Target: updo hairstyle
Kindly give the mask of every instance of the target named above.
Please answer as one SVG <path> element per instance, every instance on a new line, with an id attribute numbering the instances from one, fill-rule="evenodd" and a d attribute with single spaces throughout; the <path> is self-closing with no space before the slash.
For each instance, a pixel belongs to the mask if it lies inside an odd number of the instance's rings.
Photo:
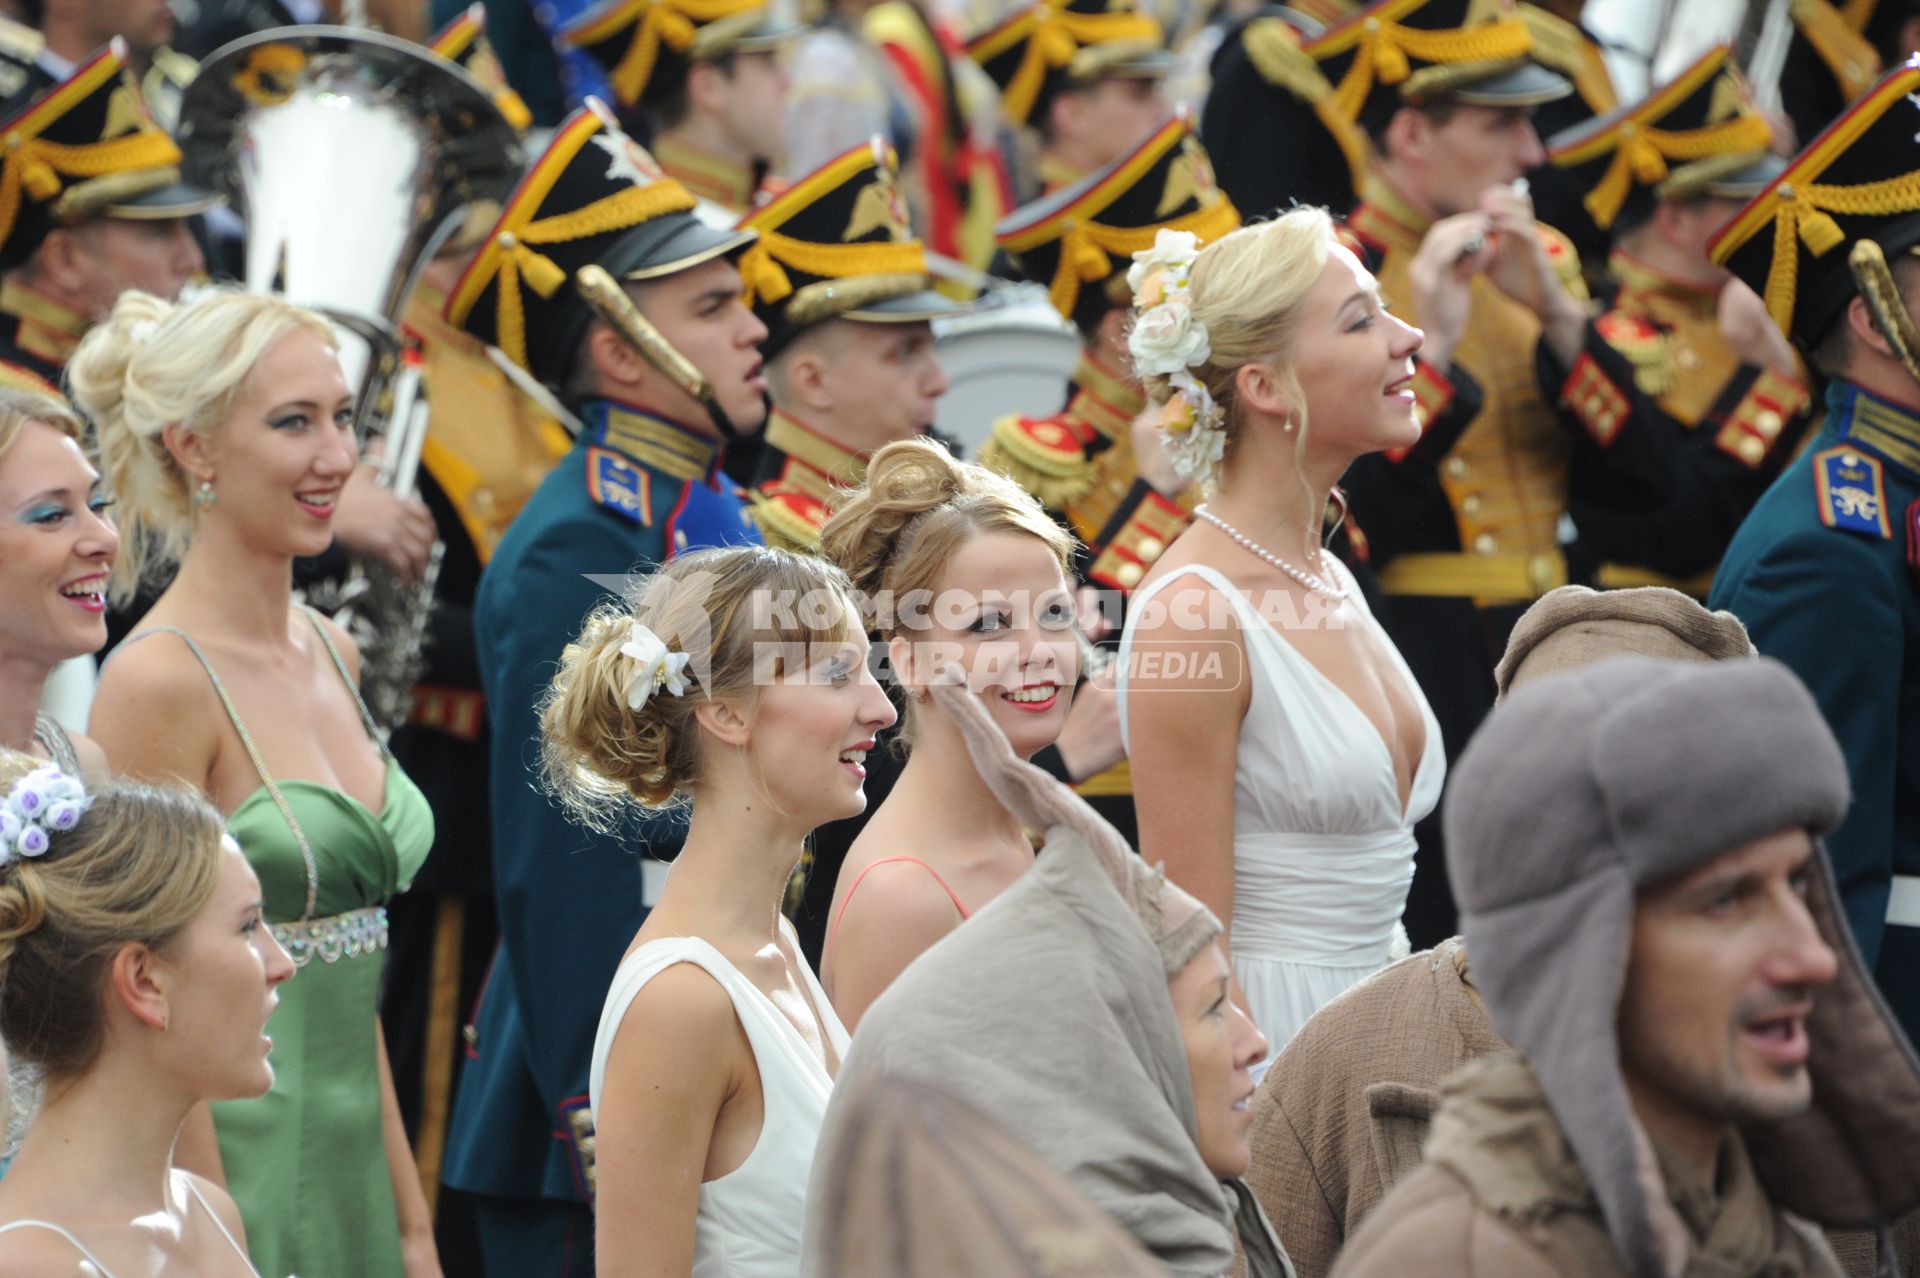
<path id="1" fill-rule="evenodd" d="M 1188 274 L 1188 301 L 1194 319 L 1206 327 L 1211 354 L 1204 363 L 1187 370 L 1208 389 L 1225 416 L 1225 452 L 1230 458 L 1244 425 L 1234 377 L 1241 367 L 1260 360 L 1273 360 L 1288 391 L 1297 430 L 1296 450 L 1305 444 L 1308 411 L 1291 360 L 1305 301 L 1338 241 L 1333 222 L 1325 208 L 1298 207 L 1270 220 L 1244 226 L 1201 248 Z M 1167 375 L 1155 373 L 1142 379 L 1149 398 L 1162 406 L 1176 393 Z"/>
<path id="2" fill-rule="evenodd" d="M 67 367 L 67 384 L 74 401 L 95 427 L 101 468 L 117 500 L 124 545 L 110 580 L 110 595 L 117 604 L 129 600 L 143 582 L 158 585 L 184 552 L 191 533 L 193 481 L 171 454 L 161 434 L 170 423 L 201 434 L 223 422 L 252 370 L 281 337 L 304 328 L 336 347 L 334 331 L 323 317 L 278 297 L 223 287 L 177 305 L 136 289 L 121 293 L 107 321 L 87 333 Z"/>
<path id="3" fill-rule="evenodd" d="M 50 426 L 76 442 L 84 444 L 84 426 L 80 418 L 62 401 L 48 394 L 7 386 L 0 386 L 0 458 L 10 449 L 26 423 L 37 421 Z"/>
<path id="4" fill-rule="evenodd" d="M 887 640 L 907 632 L 903 618 L 926 609 L 908 607 L 915 595 L 932 597 L 951 558 L 974 535 L 1009 531 L 1034 537 L 1046 547 L 1070 580 L 1074 540 L 1023 487 L 988 467 L 954 458 L 940 443 L 915 438 L 887 444 L 871 458 L 864 485 L 846 498 L 822 530 L 822 552 L 847 572 L 862 603 L 864 624 Z M 900 741 L 912 743 L 914 707 L 910 698 L 902 717 Z"/>
<path id="5" fill-rule="evenodd" d="M 985 532 L 1014 532 L 1036 537 L 1052 554 L 1065 574 L 1071 571 L 1073 540 L 1020 485 L 987 467 L 954 458 L 943 446 L 926 439 L 913 439 L 886 444 L 870 460 L 864 485 L 847 496 L 822 530 L 822 551 L 848 574 L 866 609 L 868 626 L 888 638 L 901 633 L 900 606 L 874 611 L 883 600 L 902 601 L 914 591 L 934 592 L 949 560 L 968 539 Z"/>
<path id="6" fill-rule="evenodd" d="M 844 573 L 823 559 L 773 548 L 740 545 L 679 555 L 645 579 L 633 601 L 606 602 L 589 614 L 577 639 L 567 647 L 541 708 L 543 775 L 547 788 L 579 823 L 603 832 L 615 828 L 635 803 L 646 809 L 668 808 L 694 791 L 704 775 L 699 730 L 693 711 L 705 700 L 724 700 L 750 706 L 760 682 L 785 674 L 784 656 L 849 640 L 849 585 Z M 622 652 L 636 621 L 654 632 L 670 651 L 690 654 L 685 695 L 657 690 L 636 711 L 628 703 L 635 662 Z"/>
<path id="7" fill-rule="evenodd" d="M 123 782 L 88 786 L 93 801 L 73 830 L 50 833 L 48 852 L 36 858 L 16 858 L 0 868 L 0 1035 L 10 1052 L 42 1068 L 50 1078 L 72 1078 L 92 1067 L 104 1043 L 104 994 L 110 962 L 123 945 L 138 942 L 163 953 L 213 896 L 221 869 L 222 818 L 200 794 L 183 788 Z M 19 780 L 45 763 L 24 754 L 0 750 L 0 798 Z"/>

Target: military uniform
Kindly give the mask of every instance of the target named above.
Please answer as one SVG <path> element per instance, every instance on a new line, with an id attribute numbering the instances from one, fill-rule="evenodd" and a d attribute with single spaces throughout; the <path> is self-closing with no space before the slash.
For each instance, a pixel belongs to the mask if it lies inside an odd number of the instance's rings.
<path id="1" fill-rule="evenodd" d="M 480 579 L 474 614 L 477 660 L 493 732 L 490 769 L 495 888 L 503 937 L 479 1004 L 456 1102 L 444 1176 L 449 1186 L 485 1199 L 476 1206 L 487 1269 L 498 1274 L 591 1273 L 594 1126 L 586 1092 L 591 1050 L 603 1000 L 622 953 L 646 915 L 655 858 L 670 857 L 684 833 L 684 818 L 666 813 L 637 820 L 628 838 L 592 834 L 570 822 L 530 775 L 539 747 L 538 705 L 560 654 L 592 607 L 610 597 L 619 579 L 691 548 L 759 540 L 737 491 L 721 479 L 714 427 L 695 428 L 602 399 L 578 407 L 585 429 L 507 529 Z M 579 269 L 595 263 L 617 278 L 658 278 L 746 248 L 753 234 L 711 229 L 692 214 L 696 201 L 605 117 L 585 110 L 565 122 L 514 195 L 449 301 L 447 321 L 502 350 L 549 386 L 565 380 L 593 317 L 571 282 Z"/>
<path id="2" fill-rule="evenodd" d="M 1214 183 L 1209 159 L 1184 116 L 1176 116 L 1106 168 L 1018 210 L 996 228 L 997 239 L 1020 275 L 1046 286 L 1055 308 L 1087 338 L 1064 407 L 1049 416 L 1013 416 L 994 423 L 979 459 L 1018 481 L 1073 532 L 1081 545 L 1077 566 L 1081 579 L 1122 597 L 1133 589 L 1192 518 L 1183 493 L 1161 494 L 1141 475 L 1133 453 L 1131 424 L 1147 404 L 1139 385 L 1102 361 L 1091 336 L 1108 313 L 1131 303 L 1126 277 L 1133 252 L 1151 247 L 1161 229 L 1191 233 L 1209 242 L 1239 227 L 1239 214 Z M 1135 836 L 1130 769 L 1125 759 L 1077 788 L 1131 839 Z"/>
<path id="3" fill-rule="evenodd" d="M 20 271 L 51 233 L 102 217 L 135 220 L 182 218 L 219 204 L 220 197 L 180 180 L 180 149 L 149 115 L 125 62 L 123 43 L 116 40 L 0 124 L 6 179 L 19 192 L 0 222 L 0 382 L 56 395 L 67 361 L 92 320 L 24 284 Z"/>
<path id="4" fill-rule="evenodd" d="M 1796 341 L 1816 345 L 1840 322 L 1855 295 L 1868 296 L 1877 326 L 1898 355 L 1908 377 L 1898 404 L 1839 378 L 1828 387 L 1826 420 L 1807 448 L 1758 503 L 1726 552 L 1710 602 L 1742 619 L 1760 651 L 1789 665 L 1813 693 L 1843 749 L 1854 795 L 1846 819 L 1826 840 L 1854 939 L 1910 1038 L 1920 1037 L 1920 353 L 1902 333 L 1894 307 L 1905 309 L 1886 267 L 1873 265 L 1874 247 L 1889 260 L 1920 247 L 1920 201 L 1910 188 L 1912 138 L 1920 129 L 1920 65 L 1908 63 L 1882 80 L 1730 223 L 1711 246 L 1711 255 L 1759 291 L 1779 323 Z"/>
<path id="5" fill-rule="evenodd" d="M 986 72 L 1000 90 L 1003 114 L 1010 123 L 1031 130 L 1036 140 L 1043 138 L 1051 103 L 1060 92 L 1084 89 L 1112 78 L 1163 80 L 1180 69 L 1179 59 L 1165 50 L 1161 26 L 1149 13 L 1125 0 L 1040 0 L 967 42 L 967 55 Z M 1035 173 L 1015 175 L 1015 194 L 1028 199 L 1077 183 L 1087 176 L 1062 157 L 1041 146 Z"/>
<path id="6" fill-rule="evenodd" d="M 798 34 L 798 28 L 772 17 L 766 0 L 601 0 L 557 20 L 556 44 L 586 53 L 603 68 L 622 114 L 645 126 L 656 162 L 671 177 L 699 197 L 737 217 L 752 207 L 765 170 L 717 155 L 679 140 L 660 135 L 652 111 L 684 88 L 691 65 L 737 54 L 775 51 Z"/>
<path id="7" fill-rule="evenodd" d="M 1616 247 L 1609 263 L 1616 288 L 1554 399 L 1578 429 L 1571 469 L 1569 511 L 1577 536 L 1567 550 L 1571 577 L 1600 586 L 1668 585 L 1705 598 L 1715 564 L 1747 511 L 1779 473 L 1808 424 L 1812 398 L 1804 368 L 1782 371 L 1743 363 L 1721 335 L 1717 318 L 1720 288 L 1672 279 Z M 1755 109 L 1728 48 L 1720 45 L 1643 100 L 1549 139 L 1549 164 L 1583 200 L 1591 220 L 1619 240 L 1653 216 L 1660 204 L 1709 197 L 1747 200 L 1779 174 L 1785 163 L 1770 152 L 1772 129 Z"/>
<path id="8" fill-rule="evenodd" d="M 884 0 L 867 11 L 860 26 L 863 38 L 886 58 L 913 123 L 913 148 L 908 154 L 906 182 L 916 224 L 932 250 L 977 269 L 986 269 L 994 253 L 992 226 L 1012 204 L 1009 176 L 996 137 L 1002 123 L 996 86 L 968 56 L 963 42 L 947 27 L 910 0 Z"/>
<path id="9" fill-rule="evenodd" d="M 924 324 L 964 309 L 932 289 L 925 247 L 913 234 L 898 182 L 898 156 L 878 135 L 828 160 L 740 223 L 761 236 L 740 258 L 748 299 L 768 330 L 761 352 L 771 362 L 807 329 L 831 321 L 870 325 Z M 751 494 L 752 514 L 768 544 L 818 554 L 822 529 L 842 493 L 864 482 L 868 456 L 837 439 L 835 420 L 804 421 L 776 400 L 765 431 Z M 791 909 L 804 952 L 816 963 L 824 945 L 826 919 L 839 869 L 869 814 L 879 808 L 902 766 L 888 733 L 869 759 L 864 812 L 816 830 L 803 856 L 798 898 Z"/>

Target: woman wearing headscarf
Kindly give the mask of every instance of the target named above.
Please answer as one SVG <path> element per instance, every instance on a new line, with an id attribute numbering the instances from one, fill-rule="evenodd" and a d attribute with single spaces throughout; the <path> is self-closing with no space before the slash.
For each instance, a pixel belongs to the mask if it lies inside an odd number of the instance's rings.
<path id="1" fill-rule="evenodd" d="M 843 1067 L 817 1146 L 816 1169 L 843 1165 L 845 1146 L 860 1139 L 853 1100 L 882 1077 L 929 1083 L 970 1105 L 1024 1142 L 1176 1278 L 1216 1278 L 1234 1263 L 1237 1239 L 1251 1278 L 1276 1278 L 1292 1271 L 1265 1218 L 1238 1178 L 1246 1170 L 1250 1066 L 1266 1054 L 1266 1042 L 1228 995 L 1228 965 L 1217 944 L 1220 923 L 1204 906 L 1133 854 L 1118 833 L 1070 791 L 1014 755 L 1005 736 L 965 690 L 941 684 L 932 695 L 959 726 L 978 769 L 1004 805 L 1046 838 L 1037 866 L 976 916 L 923 954 L 869 1009 Z M 803 1274 L 820 1278 L 838 1272 L 827 1248 L 833 1204 L 845 1188 L 818 1171 L 810 1186 Z"/>

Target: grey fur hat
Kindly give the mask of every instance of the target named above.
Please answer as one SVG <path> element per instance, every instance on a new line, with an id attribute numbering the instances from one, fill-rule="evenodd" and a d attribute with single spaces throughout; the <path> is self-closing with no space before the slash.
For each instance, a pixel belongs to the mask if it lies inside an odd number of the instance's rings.
<path id="1" fill-rule="evenodd" d="M 1615 1029 L 1638 888 L 1671 880 L 1745 843 L 1797 827 L 1822 836 L 1844 817 L 1850 792 L 1843 758 L 1813 699 L 1790 671 L 1770 659 L 1685 665 L 1625 657 L 1550 677 L 1521 688 L 1492 713 L 1455 768 L 1445 820 L 1448 864 L 1477 985 L 1494 1028 L 1529 1056 L 1542 1089 L 1594 1191 L 1619 1253 L 1635 1278 L 1669 1278 L 1685 1267 L 1688 1239 L 1667 1200 L 1624 1089 Z M 1920 1063 L 1878 996 L 1847 931 L 1824 850 L 1816 849 L 1807 904 L 1839 963 L 1836 980 L 1816 993 L 1809 1023 L 1814 1106 L 1792 1121 L 1742 1131 L 1772 1202 L 1828 1227 L 1871 1227 L 1891 1221 L 1920 1200 Z"/>

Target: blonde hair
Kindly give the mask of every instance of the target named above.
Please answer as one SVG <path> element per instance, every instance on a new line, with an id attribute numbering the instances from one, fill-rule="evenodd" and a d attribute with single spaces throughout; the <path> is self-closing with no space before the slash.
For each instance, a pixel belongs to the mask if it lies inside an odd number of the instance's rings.
<path id="1" fill-rule="evenodd" d="M 863 605 L 865 624 L 888 639 L 903 633 L 902 619 L 914 611 L 903 606 L 916 595 L 933 593 L 953 556 L 971 538 L 982 533 L 1011 532 L 1033 536 L 1050 551 L 1064 575 L 1071 577 L 1074 540 L 1023 487 L 991 468 L 954 458 L 943 446 L 926 439 L 897 441 L 881 448 L 869 462 L 865 484 L 845 499 L 822 530 L 822 551 L 847 572 Z M 910 699 L 903 713 L 899 741 L 913 743 L 915 708 Z"/>
<path id="2" fill-rule="evenodd" d="M 1330 214 L 1319 207 L 1298 207 L 1268 221 L 1249 224 L 1202 248 L 1189 271 L 1189 302 L 1194 320 L 1205 325 L 1212 354 L 1204 363 L 1189 370 L 1208 390 L 1225 415 L 1226 455 L 1230 458 L 1244 427 L 1236 385 L 1237 370 L 1251 362 L 1273 360 L 1292 404 L 1297 427 L 1296 458 L 1307 436 L 1307 408 L 1291 360 L 1305 301 L 1338 241 Z M 1145 389 L 1156 404 L 1165 404 L 1175 392 L 1166 374 L 1144 378 Z"/>
<path id="3" fill-rule="evenodd" d="M 786 671 L 786 656 L 849 639 L 852 602 L 845 574 L 820 558 L 757 545 L 704 550 L 676 557 L 647 578 L 634 599 L 597 606 L 561 657 L 560 667 L 540 707 L 543 776 L 547 788 L 577 821 L 595 830 L 610 831 L 635 804 L 647 809 L 667 808 L 696 789 L 703 776 L 700 734 L 693 712 L 705 700 L 751 701 L 759 684 Z M 655 692 L 636 710 L 628 703 L 634 660 L 621 652 L 636 623 L 651 629 L 670 650 L 691 655 L 687 693 Z"/>
<path id="4" fill-rule="evenodd" d="M 305 329 L 336 345 L 332 328 L 323 317 L 278 297 L 222 288 L 176 305 L 135 289 L 121 293 L 108 320 L 87 333 L 67 367 L 67 384 L 75 403 L 94 425 L 103 473 L 117 500 L 123 545 L 109 584 L 115 602 L 127 601 L 143 583 L 155 584 L 185 551 L 192 525 L 192 482 L 166 446 L 162 433 L 170 423 L 202 434 L 223 422 L 255 366 L 282 336 Z"/>
<path id="5" fill-rule="evenodd" d="M 85 430 L 81 420 L 64 401 L 44 393 L 8 386 L 0 386 L 0 457 L 4 456 L 27 423 L 37 421 L 52 427 L 75 442 L 85 444 Z"/>
<path id="6" fill-rule="evenodd" d="M 94 800 L 73 830 L 51 834 L 49 851 L 39 858 L 17 859 L 0 868 L 0 1036 L 12 1053 L 43 1068 L 51 1077 L 70 1078 L 86 1071 L 98 1057 L 105 1033 L 103 996 L 109 963 L 122 946 L 136 942 L 161 951 L 182 932 L 213 896 L 220 874 L 222 819 L 203 796 L 185 788 L 123 783 L 89 786 Z M 0 750 L 0 793 L 44 763 L 27 755 Z"/>
<path id="7" fill-rule="evenodd" d="M 1042 541 L 1066 574 L 1071 570 L 1073 539 L 1024 488 L 992 469 L 954 458 L 943 446 L 925 439 L 889 443 L 872 456 L 864 484 L 841 503 L 822 531 L 822 551 L 845 571 L 868 608 L 867 623 L 888 638 L 900 631 L 898 607 L 876 619 L 873 608 L 879 600 L 902 600 L 914 592 L 934 590 L 945 567 L 962 544 L 981 532 L 1016 532 Z"/>

